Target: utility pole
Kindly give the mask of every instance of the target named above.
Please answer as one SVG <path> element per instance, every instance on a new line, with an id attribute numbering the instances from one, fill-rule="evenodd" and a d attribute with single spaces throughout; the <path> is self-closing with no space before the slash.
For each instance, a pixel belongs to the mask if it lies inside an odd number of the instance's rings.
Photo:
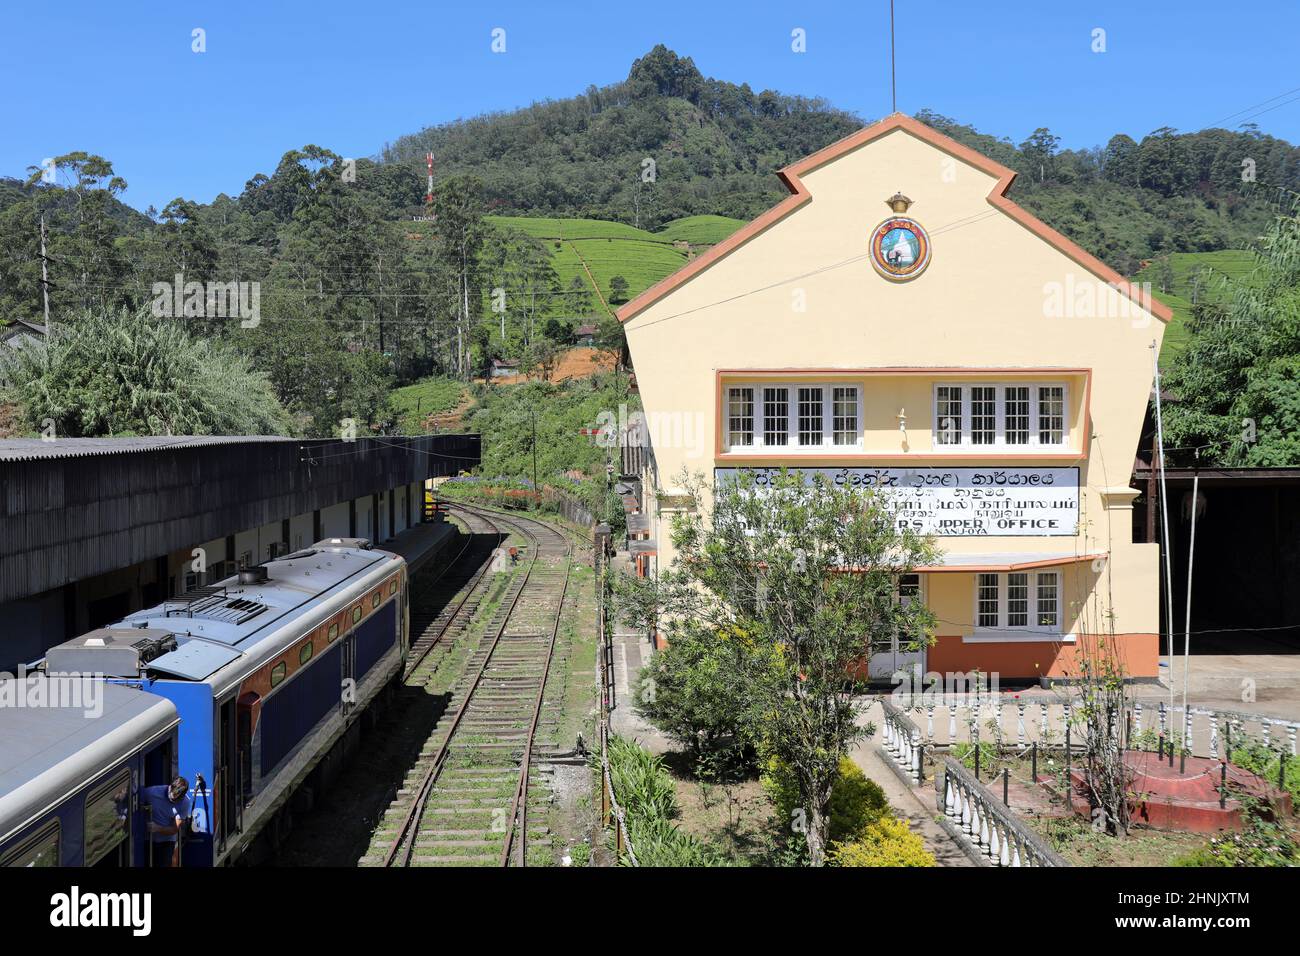
<path id="1" fill-rule="evenodd" d="M 530 410 L 532 426 L 532 476 L 534 493 L 540 504 L 540 490 L 537 483 L 537 445 L 536 422 L 536 409 L 534 405 Z"/>
<path id="2" fill-rule="evenodd" d="M 891 112 L 897 113 L 896 86 L 896 67 L 894 17 L 894 1 L 890 0 L 890 32 L 891 54 L 891 101 L 892 103 Z"/>
<path id="3" fill-rule="evenodd" d="M 379 348 L 381 355 L 384 353 L 384 321 L 383 317 L 384 305 L 384 289 L 382 265 L 383 253 L 378 253 L 379 305 L 377 311 L 377 317 Z"/>
<path id="4" fill-rule="evenodd" d="M 49 297 L 48 293 L 49 285 L 48 278 L 46 246 L 47 236 L 45 218 L 43 212 L 40 217 L 40 247 L 44 317 L 47 333 L 47 337 L 51 329 L 50 320 Z"/>
<path id="5" fill-rule="evenodd" d="M 1197 512 L 1199 480 L 1199 447 L 1194 452 L 1194 473 L 1191 503 L 1190 530 L 1185 621 L 1183 691 L 1184 725 L 1184 742 L 1190 725 L 1190 714 L 1188 708 L 1188 699 L 1192 597 L 1193 565 Z"/>
<path id="6" fill-rule="evenodd" d="M 1167 492 L 1163 438 L 1161 390 L 1157 345 L 1154 339 L 1150 347 L 1152 351 L 1155 394 L 1157 457 L 1160 469 L 1159 479 L 1162 533 L 1162 543 L 1164 548 L 1166 629 L 1168 643 L 1169 713 L 1172 721 L 1175 698 L 1175 686 L 1173 676 L 1174 651 L 1173 638 L 1173 606 L 1171 556 L 1172 539 L 1168 523 Z M 1153 468 L 1158 462 L 1153 460 Z"/>

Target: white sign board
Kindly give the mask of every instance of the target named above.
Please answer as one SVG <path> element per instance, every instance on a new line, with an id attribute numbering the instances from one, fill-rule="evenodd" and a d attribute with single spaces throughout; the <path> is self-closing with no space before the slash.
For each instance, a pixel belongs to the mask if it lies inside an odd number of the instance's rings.
<path id="1" fill-rule="evenodd" d="M 945 537 L 1002 536 L 1077 536 L 1079 507 L 1079 468 L 959 468 L 790 468 L 810 481 L 814 473 L 824 474 L 837 485 L 884 490 L 900 524 L 922 534 Z M 717 468 L 714 483 L 744 479 L 756 490 L 762 490 L 779 473 L 779 469 L 760 468 L 754 469 Z"/>

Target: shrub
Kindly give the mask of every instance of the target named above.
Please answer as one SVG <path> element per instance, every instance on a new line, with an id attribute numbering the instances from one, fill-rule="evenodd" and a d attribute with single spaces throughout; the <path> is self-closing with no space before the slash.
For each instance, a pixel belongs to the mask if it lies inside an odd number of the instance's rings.
<path id="1" fill-rule="evenodd" d="M 839 764 L 838 777 L 832 787 L 829 805 L 830 826 L 828 836 L 830 843 L 851 842 L 866 833 L 870 825 L 888 816 L 889 806 L 886 796 L 880 786 L 866 777 L 862 770 L 848 757 L 842 757 Z M 783 826 L 789 825 L 799 808 L 799 788 L 790 769 L 776 758 L 767 760 L 763 776 L 763 787 L 776 806 Z"/>
<path id="2" fill-rule="evenodd" d="M 728 862 L 711 847 L 679 829 L 672 821 L 678 814 L 674 784 L 663 767 L 662 758 L 651 754 L 634 742 L 612 735 L 609 741 L 610 774 L 616 796 L 624 811 L 629 836 L 639 864 L 652 867 L 726 866 Z"/>
<path id="3" fill-rule="evenodd" d="M 744 652 L 736 635 L 718 634 L 703 628 L 681 627 L 674 632 L 672 641 L 655 655 L 639 674 L 635 694 L 638 711 L 656 727 L 688 748 L 697 766 L 712 763 L 724 767 L 737 764 L 746 742 L 748 701 L 736 657 Z"/>
<path id="4" fill-rule="evenodd" d="M 628 827 L 631 842 L 640 867 L 714 867 L 727 865 L 725 859 L 709 846 L 683 831 L 666 819 L 648 819 L 629 816 Z"/>
<path id="5" fill-rule="evenodd" d="M 832 846 L 827 855 L 830 865 L 846 867 L 934 867 L 936 863 L 933 857 L 925 848 L 922 839 L 912 832 L 906 821 L 888 815 L 869 823 L 857 840 Z"/>
<path id="6" fill-rule="evenodd" d="M 611 779 L 617 796 L 627 812 L 651 819 L 669 819 L 677 815 L 674 785 L 663 768 L 662 758 L 651 754 L 633 742 L 613 735 L 609 744 L 609 752 Z"/>
<path id="7" fill-rule="evenodd" d="M 1261 743 L 1253 742 L 1246 746 L 1234 746 L 1230 759 L 1231 763 L 1258 775 L 1272 786 L 1277 787 L 1281 757 L 1280 751 L 1268 747 Z M 1283 788 L 1291 795 L 1293 806 L 1300 804 L 1300 759 L 1289 755 L 1283 778 Z"/>
<path id="8" fill-rule="evenodd" d="M 1257 812 L 1260 808 L 1245 800 L 1248 804 L 1243 812 L 1247 814 L 1247 828 L 1242 832 L 1225 834 L 1212 838 L 1209 843 L 1174 860 L 1172 865 L 1180 867 L 1294 867 L 1300 860 L 1300 851 L 1285 828 L 1276 822 L 1263 817 Z"/>
<path id="9" fill-rule="evenodd" d="M 975 763 L 975 745 L 968 742 L 957 742 L 952 745 L 952 755 L 968 769 L 974 769 Z M 981 772 L 990 771 L 996 766 L 999 756 L 997 747 L 991 742 L 979 742 L 979 751 Z"/>
<path id="10" fill-rule="evenodd" d="M 265 375 L 254 370 L 247 356 L 236 347 L 220 340 L 199 338 L 180 322 L 154 319 L 148 310 L 82 314 L 63 323 L 48 341 L 0 358 L 0 378 L 8 378 L 13 393 L 22 406 L 27 425 L 34 431 L 41 429 L 46 419 L 53 419 L 59 436 L 287 434 L 291 424 Z"/>
<path id="11" fill-rule="evenodd" d="M 591 845 L 585 842 L 581 842 L 574 845 L 570 851 L 571 866 L 576 867 L 585 867 L 589 865 L 591 853 Z"/>

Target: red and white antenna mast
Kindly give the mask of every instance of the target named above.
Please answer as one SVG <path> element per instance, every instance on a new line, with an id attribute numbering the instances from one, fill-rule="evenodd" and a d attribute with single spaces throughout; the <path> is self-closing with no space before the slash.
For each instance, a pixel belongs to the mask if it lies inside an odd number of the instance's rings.
<path id="1" fill-rule="evenodd" d="M 425 200 L 427 206 L 432 206 L 433 200 L 433 161 L 434 157 L 432 152 L 426 153 L 427 171 L 427 190 Z"/>

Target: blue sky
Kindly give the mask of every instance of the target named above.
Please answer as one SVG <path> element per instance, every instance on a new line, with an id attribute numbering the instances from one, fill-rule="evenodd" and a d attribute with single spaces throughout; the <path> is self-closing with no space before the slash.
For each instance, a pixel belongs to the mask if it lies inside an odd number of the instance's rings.
<path id="1" fill-rule="evenodd" d="M 624 78 L 632 60 L 660 42 L 693 59 L 704 74 L 762 89 L 821 96 L 870 120 L 889 111 L 888 0 L 847 3 L 563 2 L 408 3 L 403 0 L 288 2 L 65 3 L 27 4 L 6 11 L 0 38 L 0 175 L 19 176 L 46 157 L 81 148 L 108 157 L 131 186 L 124 199 L 140 210 L 182 195 L 205 203 L 221 192 L 237 194 L 255 172 L 271 172 L 284 151 L 312 142 L 350 157 L 373 155 L 389 140 L 427 125 L 568 95 Z M 1254 119 L 1264 131 L 1300 143 L 1300 91 L 1299 69 L 1300 3 L 1264 0 L 1246 6 L 1201 0 L 1125 2 L 896 0 L 899 108 L 908 113 L 927 107 L 1018 143 L 1040 124 L 1053 129 L 1067 147 L 1099 145 L 1120 130 L 1138 138 L 1163 124 L 1186 130 L 1240 123 L 1248 106 L 1267 110 Z M 791 52 L 791 30 L 806 30 L 807 53 Z M 206 53 L 191 52 L 191 30 L 206 30 Z M 491 52 L 491 31 L 505 29 L 506 53 Z M 1105 29 L 1106 53 L 1091 52 L 1095 28 Z"/>

